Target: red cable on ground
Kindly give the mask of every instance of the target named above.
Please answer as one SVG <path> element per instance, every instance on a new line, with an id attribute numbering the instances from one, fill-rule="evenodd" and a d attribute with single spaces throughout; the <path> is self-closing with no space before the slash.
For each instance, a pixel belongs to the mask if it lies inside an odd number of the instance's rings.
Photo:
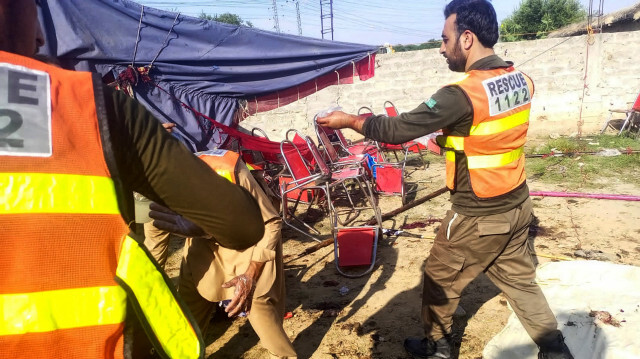
<path id="1" fill-rule="evenodd" d="M 530 192 L 530 196 L 553 197 L 565 197 L 582 198 L 605 199 L 615 200 L 634 201 L 640 201 L 640 196 L 627 195 L 611 194 L 596 194 L 590 193 L 568 192 L 542 191 L 534 191 Z"/>

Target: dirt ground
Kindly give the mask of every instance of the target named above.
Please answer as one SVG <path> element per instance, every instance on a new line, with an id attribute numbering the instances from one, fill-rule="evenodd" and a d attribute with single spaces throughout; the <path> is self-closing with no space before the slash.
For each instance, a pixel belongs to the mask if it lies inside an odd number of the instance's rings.
<path id="1" fill-rule="evenodd" d="M 353 279 L 342 276 L 335 270 L 333 246 L 328 246 L 304 257 L 286 262 L 287 309 L 293 316 L 285 321 L 284 327 L 294 344 L 300 358 L 354 358 L 409 358 L 402 346 L 404 337 L 422 335 L 420 312 L 422 267 L 432 245 L 432 239 L 440 224 L 439 220 L 450 206 L 446 193 L 382 223 L 384 228 L 398 229 L 402 226 L 428 224 L 423 228 L 406 229 L 411 234 L 380 238 L 374 271 L 364 277 Z M 640 202 L 571 198 L 532 197 L 537 221 L 531 228 L 530 237 L 540 263 L 558 260 L 584 260 L 584 256 L 621 264 L 640 265 Z M 454 329 L 459 343 L 455 351 L 461 359 L 482 359 L 482 351 L 487 342 L 503 328 L 510 313 L 505 299 L 487 277 L 481 275 L 465 289 L 460 304 L 465 312 L 455 318 Z M 268 353 L 260 345 L 246 318 L 229 319 L 217 314 L 205 339 L 207 356 L 211 358 L 268 358 Z M 444 158 L 431 156 L 427 170 L 408 167 L 412 173 L 408 181 L 410 186 L 418 185 L 418 191 L 411 196 L 420 198 L 442 187 L 444 182 Z M 284 255 L 296 255 L 316 243 L 288 228 L 283 231 Z M 640 195 L 640 181 L 630 184 L 610 179 L 607 188 L 599 193 Z M 172 277 L 177 277 L 181 242 L 175 240 L 172 245 L 173 252 L 167 270 Z M 380 197 L 379 204 L 383 214 L 401 206 L 400 197 Z M 563 191 L 563 184 L 551 185 L 529 180 L 531 191 Z M 329 224 L 325 221 L 319 224 L 325 239 L 329 237 Z"/>

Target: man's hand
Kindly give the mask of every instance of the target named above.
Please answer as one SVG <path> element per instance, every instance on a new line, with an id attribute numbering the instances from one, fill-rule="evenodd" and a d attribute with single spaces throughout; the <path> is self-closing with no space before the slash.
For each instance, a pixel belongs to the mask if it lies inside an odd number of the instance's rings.
<path id="1" fill-rule="evenodd" d="M 255 290 L 255 285 L 256 281 L 249 275 L 245 273 L 234 278 L 222 285 L 223 288 L 235 287 L 235 295 L 225 309 L 229 317 L 235 316 L 245 311 L 248 315 L 250 311 L 253 298 L 253 294 Z"/>
<path id="2" fill-rule="evenodd" d="M 162 123 L 163 128 L 169 133 L 171 133 L 173 132 L 173 128 L 177 125 L 174 123 Z"/>
<path id="3" fill-rule="evenodd" d="M 150 204 L 149 218 L 154 219 L 153 224 L 157 228 L 185 237 L 210 237 L 207 233 L 197 225 L 189 220 L 165 207 L 154 202 Z"/>
<path id="4" fill-rule="evenodd" d="M 324 117 L 317 117 L 316 122 L 321 126 L 327 127 L 335 129 L 350 128 L 358 132 L 362 133 L 362 127 L 364 122 L 364 118 L 356 115 L 352 115 L 345 113 L 341 111 L 335 111 Z"/>

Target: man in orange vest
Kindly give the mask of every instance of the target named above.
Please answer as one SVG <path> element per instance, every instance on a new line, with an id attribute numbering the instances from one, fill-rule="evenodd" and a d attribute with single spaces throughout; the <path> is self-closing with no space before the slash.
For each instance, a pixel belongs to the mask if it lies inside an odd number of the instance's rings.
<path id="1" fill-rule="evenodd" d="M 450 70 L 465 73 L 460 80 L 443 87 L 412 111 L 395 117 L 372 116 L 366 119 L 338 111 L 317 120 L 320 125 L 336 128 L 351 128 L 371 139 L 397 144 L 443 129 L 444 135 L 437 141 L 446 151 L 446 176 L 451 195 L 452 209 L 447 212 L 426 262 L 424 273 L 422 315 L 426 337 L 405 339 L 404 348 L 416 358 L 450 358 L 452 319 L 463 289 L 482 271 L 503 291 L 525 329 L 539 347 L 539 358 L 572 358 L 552 312 L 540 288 L 535 282 L 535 266 L 526 240 L 532 216 L 532 206 L 525 178 L 523 146 L 526 140 L 533 83 L 528 77 L 495 55 L 493 48 L 498 39 L 498 25 L 494 8 L 488 0 L 452 0 L 444 10 L 445 21 L 440 52 L 446 58 Z"/>
<path id="2" fill-rule="evenodd" d="M 194 228 L 177 215 L 152 204 L 149 216 L 155 220 L 151 223 L 156 229 L 155 234 L 164 231 L 173 232 L 187 237 L 180 270 L 179 293 L 189 308 L 205 336 L 213 314 L 218 303 L 228 303 L 225 309 L 229 317 L 247 313 L 250 324 L 260 339 L 261 345 L 267 349 L 271 358 L 297 358 L 296 352 L 283 327 L 283 320 L 285 309 L 285 294 L 284 271 L 282 255 L 282 221 L 276 208 L 236 152 L 218 149 L 196 153 L 196 155 L 222 176 L 248 190 L 254 197 L 260 206 L 265 226 L 264 236 L 257 244 L 245 250 L 234 250 L 221 247 L 209 239 L 190 235 L 179 228 Z M 145 244 L 159 261 L 166 261 L 168 239 L 164 241 L 162 236 L 145 239 Z"/>
<path id="3" fill-rule="evenodd" d="M 123 358 L 133 356 L 128 328 L 137 317 L 162 357 L 197 358 L 204 356 L 204 346 L 198 329 L 173 289 L 143 248 L 127 234 L 133 218 L 133 190 L 168 206 L 196 223 L 221 246 L 237 249 L 248 248 L 260 240 L 264 231 L 260 210 L 249 192 L 218 175 L 169 135 L 145 108 L 125 95 L 102 87 L 100 78 L 90 73 L 64 70 L 31 58 L 44 43 L 38 20 L 36 0 L 0 0 L 0 138 L 0 221 L 3 249 L 0 253 L 0 306 L 4 312 L 0 327 L 0 358 Z"/>

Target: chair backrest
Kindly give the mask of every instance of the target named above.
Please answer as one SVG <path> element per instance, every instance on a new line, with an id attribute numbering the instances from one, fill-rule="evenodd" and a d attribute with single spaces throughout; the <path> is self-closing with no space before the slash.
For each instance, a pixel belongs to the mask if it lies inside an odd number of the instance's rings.
<path id="1" fill-rule="evenodd" d="M 364 106 L 363 106 L 359 108 L 357 112 L 357 115 L 363 117 L 368 117 L 373 115 L 374 114 L 372 109 L 368 107 Z"/>
<path id="2" fill-rule="evenodd" d="M 255 161 L 257 162 L 261 159 L 262 161 L 272 163 L 281 163 L 281 162 L 277 155 L 274 153 L 262 152 L 256 151 L 254 152 L 259 152 L 259 155 L 256 155 L 257 160 Z M 255 127 L 251 130 L 251 135 L 255 137 L 263 138 L 269 141 L 269 139 L 265 131 L 259 128 Z"/>
<path id="3" fill-rule="evenodd" d="M 375 165 L 376 178 L 375 179 L 375 191 L 387 194 L 403 194 L 404 186 L 404 178 L 403 167 L 393 163 L 385 164 Z"/>
<path id="4" fill-rule="evenodd" d="M 252 136 L 261 137 L 267 139 L 269 139 L 265 131 L 259 128 L 255 127 L 251 130 L 251 134 Z M 260 134 L 256 134 L 257 131 Z"/>
<path id="5" fill-rule="evenodd" d="M 337 162 L 339 158 L 339 154 L 334 147 L 325 131 L 324 131 L 322 126 L 316 126 L 316 133 L 319 141 L 322 145 L 331 163 Z"/>
<path id="6" fill-rule="evenodd" d="M 387 115 L 387 116 L 392 117 L 398 116 L 398 113 L 396 108 L 394 104 L 390 101 L 385 101 L 383 106 Z"/>
<path id="7" fill-rule="evenodd" d="M 336 254 L 337 265 L 340 267 L 370 265 L 374 258 L 374 252 L 376 248 L 378 229 L 377 227 L 349 227 L 345 228 L 337 228 L 335 236 L 335 242 L 337 243 Z"/>
<path id="8" fill-rule="evenodd" d="M 280 145 L 281 151 L 282 156 L 287 167 L 292 177 L 297 181 L 311 176 L 312 174 L 307 163 L 302 155 L 298 149 L 291 141 L 287 140 L 283 140 Z"/>
<path id="9" fill-rule="evenodd" d="M 315 164 L 317 165 L 320 171 L 324 175 L 330 175 L 331 171 L 329 167 L 324 160 L 317 146 L 309 136 L 305 136 L 305 141 L 314 159 Z"/>
<path id="10" fill-rule="evenodd" d="M 341 130 L 337 129 L 334 130 L 334 131 L 341 145 L 344 149 L 347 149 L 349 146 L 349 144 Z"/>
<path id="11" fill-rule="evenodd" d="M 285 135 L 285 139 L 291 141 L 298 149 L 302 149 L 307 147 L 306 136 L 301 133 L 295 129 L 288 129 Z M 307 162 L 313 167 L 316 165 L 316 160 L 313 156 L 309 151 L 305 151 L 301 151 L 302 155 Z"/>
<path id="12" fill-rule="evenodd" d="M 640 111 L 640 93 L 637 98 L 632 107 L 632 109 L 636 111 Z"/>

